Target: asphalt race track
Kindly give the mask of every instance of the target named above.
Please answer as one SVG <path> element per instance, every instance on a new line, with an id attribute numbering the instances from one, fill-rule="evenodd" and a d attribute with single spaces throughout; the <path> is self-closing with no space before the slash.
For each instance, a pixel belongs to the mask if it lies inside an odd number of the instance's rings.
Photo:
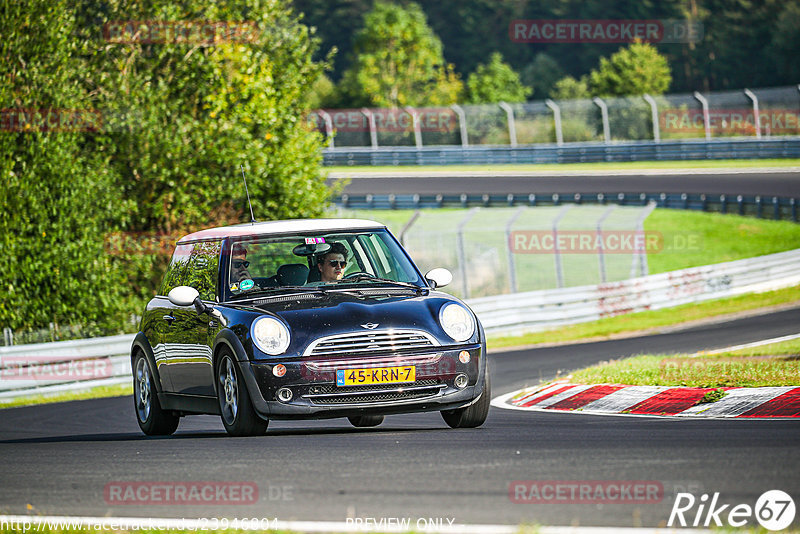
<path id="1" fill-rule="evenodd" d="M 271 423 L 267 436 L 252 438 L 228 438 L 217 417 L 184 418 L 175 437 L 146 440 L 136 425 L 130 397 L 123 397 L 0 410 L 0 513 L 148 517 L 223 517 L 343 521 L 348 517 L 432 519 L 462 523 L 628 526 L 656 526 L 667 521 L 676 492 L 685 491 L 695 494 L 720 492 L 719 502 L 752 505 L 765 490 L 780 489 L 792 495 L 800 495 L 800 422 L 793 420 L 684 420 L 520 412 L 493 408 L 486 424 L 477 430 L 448 430 L 437 413 L 389 417 L 376 429 L 354 429 L 344 420 Z M 643 352 L 695 351 L 799 332 L 800 308 L 775 313 L 652 336 L 594 343 L 492 354 L 494 396 L 567 370 L 605 359 Z M 663 497 L 656 504 L 513 503 L 509 497 L 509 485 L 515 480 L 562 481 L 650 481 L 663 485 Z M 173 506 L 156 503 L 106 504 L 105 485 L 132 482 L 232 481 L 257 484 L 258 502 L 247 505 L 212 504 Z"/>
<path id="2" fill-rule="evenodd" d="M 379 177 L 371 177 L 366 174 L 353 177 L 343 192 L 352 195 L 418 194 L 422 195 L 439 194 L 535 194 L 540 195 L 585 193 L 668 193 L 746 195 L 793 197 L 800 196 L 800 172 L 792 170 L 769 172 L 745 169 L 731 173 L 716 172 L 712 170 L 694 173 L 690 170 L 668 172 L 655 170 L 645 174 L 605 174 L 577 175 L 573 174 L 555 175 L 548 173 L 524 175 L 500 174 L 487 170 L 484 176 L 450 173 L 446 171 L 415 175 L 411 166 L 408 174 L 399 169 L 396 175 L 384 173 Z M 329 182 L 334 182 L 348 172 L 337 172 Z"/>

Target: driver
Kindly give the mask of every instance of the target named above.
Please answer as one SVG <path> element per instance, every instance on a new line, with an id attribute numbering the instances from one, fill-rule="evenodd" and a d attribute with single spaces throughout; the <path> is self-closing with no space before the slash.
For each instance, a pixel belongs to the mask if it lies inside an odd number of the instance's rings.
<path id="1" fill-rule="evenodd" d="M 333 242 L 330 249 L 324 254 L 318 257 L 318 268 L 321 274 L 321 281 L 327 283 L 334 283 L 342 279 L 347 263 L 348 252 L 345 246 L 339 242 Z"/>
<path id="2" fill-rule="evenodd" d="M 246 260 L 247 254 L 247 249 L 242 244 L 237 244 L 233 246 L 231 262 L 231 271 L 230 278 L 231 282 L 240 282 L 244 280 L 252 278 L 248 270 L 249 264 L 250 262 Z"/>

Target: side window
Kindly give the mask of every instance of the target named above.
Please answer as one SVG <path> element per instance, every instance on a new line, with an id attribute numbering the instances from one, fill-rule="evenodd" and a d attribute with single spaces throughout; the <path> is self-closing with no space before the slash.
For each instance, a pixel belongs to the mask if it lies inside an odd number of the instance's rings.
<path id="1" fill-rule="evenodd" d="M 217 284 L 219 276 L 219 259 L 221 247 L 221 242 L 217 241 L 205 241 L 195 243 L 192 248 L 188 266 L 188 279 L 186 284 L 197 289 L 202 300 L 208 300 L 212 301 L 216 300 L 217 290 Z"/>
<path id="2" fill-rule="evenodd" d="M 174 252 L 170 263 L 165 274 L 159 293 L 161 295 L 166 296 L 172 288 L 182 285 L 187 285 L 187 266 L 189 262 L 190 254 L 193 246 L 189 244 L 183 244 L 177 246 Z"/>

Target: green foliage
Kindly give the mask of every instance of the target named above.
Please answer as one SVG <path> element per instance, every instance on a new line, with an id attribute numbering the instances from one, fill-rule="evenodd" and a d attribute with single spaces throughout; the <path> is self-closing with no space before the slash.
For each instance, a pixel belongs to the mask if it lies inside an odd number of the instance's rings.
<path id="1" fill-rule="evenodd" d="M 567 76 L 555 83 L 553 90 L 550 94 L 551 99 L 562 100 L 585 99 L 590 97 L 589 91 L 585 77 L 578 80 L 570 76 Z"/>
<path id="2" fill-rule="evenodd" d="M 352 106 L 400 107 L 405 106 L 445 105 L 455 103 L 463 89 L 463 85 L 453 69 L 444 62 L 441 42 L 427 24 L 425 14 L 417 4 L 411 2 L 405 7 L 384 2 L 377 2 L 372 10 L 364 16 L 364 27 L 355 35 L 354 48 L 355 58 L 352 65 L 343 75 L 341 90 Z"/>
<path id="3" fill-rule="evenodd" d="M 655 95 L 663 94 L 668 89 L 672 79 L 667 59 L 659 53 L 655 47 L 649 44 L 641 43 L 635 43 L 626 48 L 622 48 L 609 58 L 601 58 L 598 69 L 590 71 L 588 83 L 593 95 L 600 96 L 624 96 L 650 94 Z"/>
<path id="4" fill-rule="evenodd" d="M 108 154 L 83 152 L 82 143 L 87 133 L 63 127 L 48 131 L 39 123 L 14 131 L 0 131 L 0 233 L 3 250 L 0 261 L 0 325 L 14 329 L 29 329 L 54 323 L 109 322 L 120 317 L 125 301 L 118 266 L 103 252 L 103 237 L 112 227 L 115 207 L 122 204 L 108 169 Z M 34 0 L 24 3 L 6 3 L 0 14 L 0 32 L 3 36 L 0 55 L 0 109 L 39 111 L 52 117 L 66 116 L 73 110 L 79 112 L 90 107 L 81 87 L 81 79 L 88 74 L 87 64 L 80 58 L 81 44 L 72 39 L 76 23 L 65 1 Z"/>
<path id="5" fill-rule="evenodd" d="M 521 83 L 519 76 L 508 64 L 504 63 L 501 53 L 496 52 L 491 55 L 489 63 L 478 65 L 476 71 L 470 74 L 467 82 L 468 92 L 468 102 L 473 103 L 523 102 L 533 91 Z"/>
<path id="6" fill-rule="evenodd" d="M 109 329 L 126 328 L 128 315 L 140 312 L 143 303 L 155 293 L 176 237 L 189 230 L 245 220 L 246 202 L 238 165 L 245 164 L 254 210 L 260 220 L 321 215 L 330 192 L 320 171 L 322 138 L 302 120 L 311 103 L 313 83 L 320 79 L 327 63 L 312 60 L 319 42 L 291 11 L 277 0 L 228 0 L 215 4 L 189 0 L 178 7 L 170 0 L 79 2 L 33 0 L 25 3 L 6 3 L 1 13 L 0 109 L 98 110 L 102 120 L 98 131 L 50 131 L 0 132 L 0 207 L 4 254 L 0 260 L 0 326 L 31 329 L 53 323 L 107 324 Z M 210 42 L 115 42 L 103 39 L 102 26 L 110 21 L 146 21 L 246 21 L 257 25 L 249 40 L 229 39 L 220 34 Z M 165 249 L 149 250 L 141 241 L 170 235 Z M 123 246 L 110 253 L 106 245 L 120 235 Z"/>
<path id="7" fill-rule="evenodd" d="M 538 53 L 532 62 L 524 66 L 520 72 L 520 80 L 526 85 L 532 88 L 532 95 L 539 99 L 551 93 L 557 81 L 563 78 L 565 74 L 563 69 L 553 57 L 545 53 Z"/>

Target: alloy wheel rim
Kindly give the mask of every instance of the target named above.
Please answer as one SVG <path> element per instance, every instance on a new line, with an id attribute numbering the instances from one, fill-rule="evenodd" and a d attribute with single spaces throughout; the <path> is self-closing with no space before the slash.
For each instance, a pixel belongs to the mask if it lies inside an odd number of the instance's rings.
<path id="1" fill-rule="evenodd" d="M 229 425 L 234 423 L 238 412 L 238 386 L 235 372 L 231 359 L 227 356 L 220 367 L 219 380 L 222 394 L 221 401 L 223 416 Z"/>
<path id="2" fill-rule="evenodd" d="M 137 414 L 141 422 L 145 422 L 149 417 L 152 402 L 151 398 L 150 379 L 150 374 L 148 364 L 144 358 L 139 358 L 136 369 L 135 391 L 135 395 L 137 406 Z"/>

